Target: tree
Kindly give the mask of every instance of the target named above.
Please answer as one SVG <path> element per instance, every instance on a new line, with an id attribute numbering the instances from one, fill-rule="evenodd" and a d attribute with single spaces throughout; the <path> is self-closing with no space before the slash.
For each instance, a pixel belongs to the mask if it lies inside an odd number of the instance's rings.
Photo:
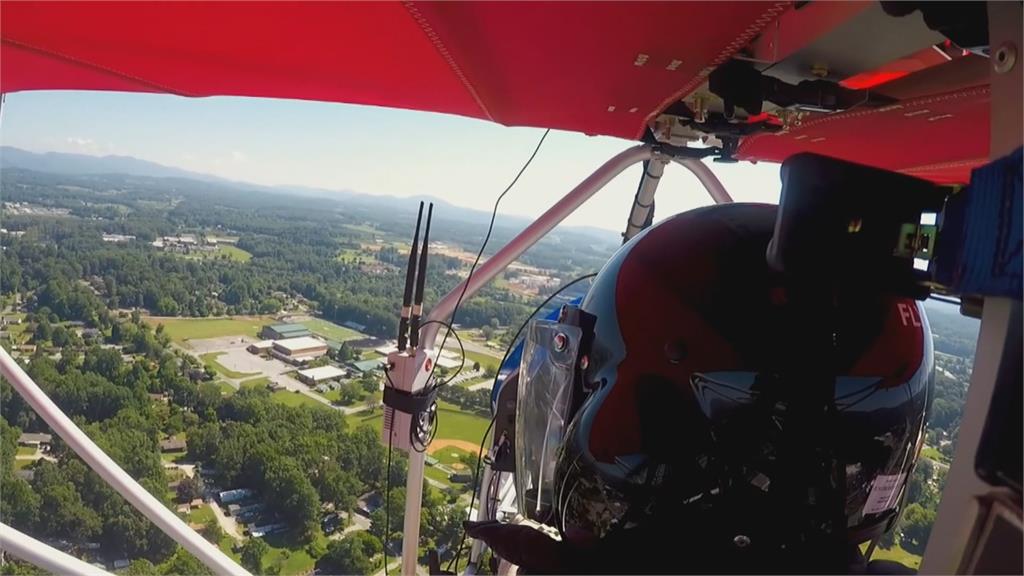
<path id="1" fill-rule="evenodd" d="M 155 309 L 156 313 L 161 316 L 176 316 L 179 311 L 178 303 L 170 297 L 162 297 L 157 302 Z"/>
<path id="2" fill-rule="evenodd" d="M 478 372 L 481 370 L 481 365 L 479 361 L 474 361 L 472 367 L 473 371 Z"/>
<path id="3" fill-rule="evenodd" d="M 332 541 L 328 546 L 327 552 L 318 563 L 318 567 L 323 571 L 329 574 L 351 575 L 358 574 L 372 574 L 374 566 L 364 551 L 364 542 L 357 538 L 347 537 L 340 540 Z"/>
<path id="4" fill-rule="evenodd" d="M 260 538 L 249 538 L 242 548 L 240 556 L 242 565 L 253 574 L 259 574 L 263 573 L 263 557 L 270 551 L 270 547 Z"/>
<path id="5" fill-rule="evenodd" d="M 146 559 L 142 558 L 134 559 L 125 570 L 125 576 L 151 576 L 157 573 L 157 570 L 153 563 Z"/>
<path id="6" fill-rule="evenodd" d="M 125 576 L 152 576 L 157 573 L 157 567 L 153 565 L 153 563 L 142 558 L 137 558 L 131 562 L 125 570 Z"/>
<path id="7" fill-rule="evenodd" d="M 935 511 L 926 509 L 918 504 L 912 504 L 906 508 L 900 521 L 900 541 L 903 548 L 915 554 L 923 554 L 926 545 L 935 519 Z"/>
<path id="8" fill-rule="evenodd" d="M 224 536 L 224 532 L 216 518 L 208 518 L 203 524 L 200 532 L 206 540 L 214 544 L 218 544 Z"/>
<path id="9" fill-rule="evenodd" d="M 185 550 L 179 547 L 175 553 L 158 567 L 158 573 L 166 576 L 201 575 L 208 575 L 213 573 L 197 559 Z"/>
<path id="10" fill-rule="evenodd" d="M 190 502 L 195 499 L 202 497 L 202 488 L 201 483 L 197 478 L 185 476 L 179 483 L 176 490 L 176 496 L 179 502 Z"/>
<path id="11" fill-rule="evenodd" d="M 0 478 L 0 506 L 4 522 L 16 527 L 24 531 L 30 531 L 35 527 L 40 505 L 40 499 L 25 480 L 6 473 Z"/>

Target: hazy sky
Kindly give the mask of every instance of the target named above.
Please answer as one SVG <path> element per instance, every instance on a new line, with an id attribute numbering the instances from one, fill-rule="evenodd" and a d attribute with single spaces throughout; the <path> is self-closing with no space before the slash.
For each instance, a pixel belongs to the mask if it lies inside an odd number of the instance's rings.
<path id="1" fill-rule="evenodd" d="M 488 122 L 438 114 L 329 103 L 230 97 L 192 99 L 167 95 L 61 91 L 7 94 L 0 126 L 0 143 L 30 150 L 125 155 L 233 179 L 264 184 L 287 184 L 350 190 L 368 194 L 404 196 L 424 194 L 438 197 L 458 205 L 489 211 L 495 198 L 525 161 L 543 132 L 539 129 L 505 127 Z M 538 215 L 611 156 L 633 144 L 626 140 L 553 131 L 528 171 L 502 203 L 503 213 L 531 216 Z M 621 175 L 567 221 L 571 224 L 622 230 L 641 171 L 636 166 Z M 710 164 L 737 201 L 777 202 L 780 185 L 777 165 L 740 163 L 732 165 Z M 683 167 L 669 166 L 658 190 L 657 219 L 711 202 L 699 183 Z"/>

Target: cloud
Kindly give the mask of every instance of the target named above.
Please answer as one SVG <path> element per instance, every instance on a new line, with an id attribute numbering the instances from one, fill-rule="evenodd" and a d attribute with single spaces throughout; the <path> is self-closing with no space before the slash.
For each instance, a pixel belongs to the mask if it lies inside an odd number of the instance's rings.
<path id="1" fill-rule="evenodd" d="M 59 148 L 65 151 L 75 153 L 82 153 L 90 155 L 99 155 L 102 153 L 114 153 L 115 147 L 112 143 L 106 142 L 98 142 L 94 139 L 80 136 L 66 136 L 60 144 Z"/>
<path id="2" fill-rule="evenodd" d="M 231 155 L 232 161 L 236 163 L 245 163 L 248 159 L 247 155 L 242 152 L 237 150 L 232 150 Z"/>

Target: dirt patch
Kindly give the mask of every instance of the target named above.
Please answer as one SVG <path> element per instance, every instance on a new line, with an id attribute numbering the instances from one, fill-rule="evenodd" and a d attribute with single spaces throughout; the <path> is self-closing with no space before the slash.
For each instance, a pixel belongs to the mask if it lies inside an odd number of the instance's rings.
<path id="1" fill-rule="evenodd" d="M 428 449 L 428 453 L 433 454 L 440 450 L 449 447 L 453 447 L 467 451 L 472 454 L 476 454 L 479 449 L 479 444 L 475 444 L 464 440 L 450 439 L 435 439 L 430 445 Z"/>

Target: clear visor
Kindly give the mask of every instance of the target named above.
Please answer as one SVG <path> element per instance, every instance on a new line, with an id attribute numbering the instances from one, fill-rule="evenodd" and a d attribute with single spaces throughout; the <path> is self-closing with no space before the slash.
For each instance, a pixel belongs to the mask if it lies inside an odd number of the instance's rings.
<path id="1" fill-rule="evenodd" d="M 519 375 L 515 433 L 517 465 L 515 479 L 519 512 L 530 518 L 543 520 L 551 509 L 552 502 L 554 469 L 558 452 L 563 440 L 569 416 L 568 412 L 574 373 L 582 332 L 579 327 L 546 320 L 534 320 L 528 327 Z"/>

